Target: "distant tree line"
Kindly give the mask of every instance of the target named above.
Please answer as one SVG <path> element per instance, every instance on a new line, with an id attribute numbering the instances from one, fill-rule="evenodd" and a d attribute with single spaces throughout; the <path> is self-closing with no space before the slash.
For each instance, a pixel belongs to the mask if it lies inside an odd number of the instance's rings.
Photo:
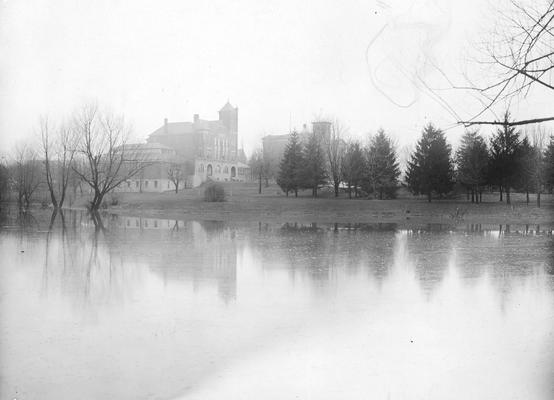
<path id="1" fill-rule="evenodd" d="M 444 198 L 452 193 L 456 185 L 463 188 L 467 194 L 468 202 L 481 203 L 484 189 L 491 190 L 495 187 L 499 192 L 499 200 L 510 204 L 512 189 L 526 194 L 526 199 L 529 204 L 529 193 L 536 193 L 537 206 L 540 207 L 541 195 L 545 190 L 551 193 L 554 186 L 554 136 L 547 136 L 544 130 L 539 127 L 533 131 L 520 132 L 510 123 L 510 114 L 506 112 L 502 123 L 488 141 L 476 130 L 466 131 L 455 154 L 443 131 L 430 123 L 424 128 L 414 150 L 408 160 L 404 182 L 399 181 L 401 174 L 396 149 L 390 137 L 381 129 L 371 137 L 367 146 L 356 140 L 345 141 L 342 137 L 344 130 L 338 122 L 333 123 L 329 137 L 320 137 L 313 133 L 303 142 L 295 130 L 291 133 L 281 161 L 276 181 L 286 195 L 293 194 L 298 197 L 298 190 L 310 189 L 313 197 L 318 197 L 318 190 L 325 186 L 331 187 L 337 197 L 341 189 L 347 193 L 349 198 L 369 195 L 379 199 L 395 198 L 399 187 L 403 185 L 414 195 L 424 195 L 430 203 L 434 197 Z M 260 152 L 257 162 L 261 193 L 261 184 L 264 163 Z"/>

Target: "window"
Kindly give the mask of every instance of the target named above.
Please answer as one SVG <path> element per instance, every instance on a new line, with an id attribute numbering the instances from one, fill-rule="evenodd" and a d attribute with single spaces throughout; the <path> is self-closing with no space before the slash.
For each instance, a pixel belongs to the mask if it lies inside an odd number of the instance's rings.
<path id="1" fill-rule="evenodd" d="M 156 179 L 154 182 L 154 187 L 157 188 L 158 186 L 158 182 Z"/>
<path id="2" fill-rule="evenodd" d="M 130 222 L 129 218 L 126 222 L 126 225 L 129 226 L 130 226 Z"/>
<path id="3" fill-rule="evenodd" d="M 145 180 L 144 185 L 145 188 L 149 187 L 148 186 L 148 180 Z"/>
<path id="4" fill-rule="evenodd" d="M 216 173 L 219 174 L 221 173 L 221 167 L 222 166 L 218 165 L 216 167 Z"/>
<path id="5" fill-rule="evenodd" d="M 127 181 L 127 187 L 130 188 L 131 184 L 131 182 L 129 181 Z"/>
<path id="6" fill-rule="evenodd" d="M 200 164 L 199 168 L 199 172 L 202 173 L 204 172 L 204 165 L 202 164 Z"/>
<path id="7" fill-rule="evenodd" d="M 158 223 L 156 219 L 154 222 L 154 227 L 157 228 L 158 227 Z"/>
<path id="8" fill-rule="evenodd" d="M 229 172 L 228 167 L 229 166 L 224 166 L 223 173 L 227 174 Z"/>
<path id="9" fill-rule="evenodd" d="M 139 186 L 139 181 L 135 181 L 135 187 L 138 188 Z"/>

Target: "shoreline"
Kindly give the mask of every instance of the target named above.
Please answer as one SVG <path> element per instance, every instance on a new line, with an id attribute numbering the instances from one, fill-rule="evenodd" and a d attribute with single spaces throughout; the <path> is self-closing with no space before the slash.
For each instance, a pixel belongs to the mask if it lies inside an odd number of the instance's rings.
<path id="1" fill-rule="evenodd" d="M 478 204 L 468 202 L 465 198 L 435 200 L 429 204 L 425 198 L 403 195 L 396 199 L 385 200 L 369 199 L 349 199 L 344 196 L 337 198 L 328 193 L 322 193 L 321 197 L 314 199 L 303 193 L 297 198 L 284 196 L 275 185 L 264 189 L 264 194 L 257 194 L 257 185 L 247 184 L 226 186 L 227 198 L 225 202 L 203 202 L 201 188 L 183 190 L 177 194 L 173 192 L 152 193 L 114 193 L 106 198 L 107 208 L 98 211 L 124 216 L 192 221 L 219 221 L 237 224 L 246 223 L 295 223 L 308 224 L 312 223 L 331 224 L 395 224 L 401 227 L 424 226 L 428 224 L 436 224 L 452 226 L 462 226 L 474 224 L 495 225 L 535 225 L 554 226 L 554 194 L 543 194 L 543 199 L 540 209 L 535 205 L 533 195 L 528 206 L 525 201 L 525 195 L 520 193 L 512 194 L 512 204 L 508 205 L 504 202 L 499 202 L 497 193 L 483 193 L 483 202 Z M 84 196 L 75 200 L 72 205 L 65 209 L 84 211 L 87 197 Z"/>

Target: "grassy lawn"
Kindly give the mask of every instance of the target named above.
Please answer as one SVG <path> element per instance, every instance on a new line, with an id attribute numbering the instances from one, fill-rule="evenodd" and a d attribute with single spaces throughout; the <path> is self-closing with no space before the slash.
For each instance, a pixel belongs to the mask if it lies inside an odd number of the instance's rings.
<path id="1" fill-rule="evenodd" d="M 398 199 L 392 200 L 358 199 L 348 199 L 346 194 L 342 192 L 340 198 L 335 198 L 330 190 L 324 189 L 318 199 L 312 199 L 309 191 L 300 192 L 298 198 L 285 196 L 275 184 L 263 188 L 263 193 L 258 195 L 258 186 L 254 183 L 223 183 L 228 200 L 222 203 L 209 203 L 202 200 L 204 188 L 184 189 L 177 194 L 173 192 L 157 193 L 119 193 L 115 195 L 119 204 L 110 206 L 109 211 L 122 214 L 185 219 L 250 221 L 364 223 L 381 222 L 410 224 L 433 223 L 455 224 L 459 223 L 516 224 L 554 224 L 554 195 L 542 194 L 542 208 L 537 208 L 535 204 L 535 196 L 531 194 L 531 203 L 526 206 L 524 194 L 518 193 L 512 194 L 512 205 L 507 205 L 498 201 L 498 193 L 483 193 L 483 204 L 470 204 L 463 195 L 455 199 L 435 200 L 429 204 L 425 198 L 414 197 L 404 191 L 400 191 Z"/>

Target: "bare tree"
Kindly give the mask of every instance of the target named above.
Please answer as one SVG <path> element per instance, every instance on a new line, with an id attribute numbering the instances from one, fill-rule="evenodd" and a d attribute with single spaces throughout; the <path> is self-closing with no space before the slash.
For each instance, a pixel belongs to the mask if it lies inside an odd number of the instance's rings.
<path id="1" fill-rule="evenodd" d="M 76 149 L 83 162 L 76 164 L 82 168 L 74 168 L 75 173 L 90 187 L 93 197 L 89 204 L 90 211 L 97 211 L 102 203 L 104 196 L 123 182 L 131 178 L 145 167 L 147 161 L 140 156 L 134 147 L 128 146 L 129 130 L 121 116 L 115 116 L 108 113 L 104 114 L 99 111 L 97 105 L 86 105 L 76 114 L 74 124 L 80 140 Z"/>
<path id="2" fill-rule="evenodd" d="M 509 8 L 499 12 L 496 27 L 492 34 L 491 41 L 485 45 L 484 51 L 486 58 L 480 62 L 487 70 L 492 72 L 496 78 L 482 86 L 471 82 L 469 87 L 461 88 L 476 91 L 483 106 L 481 110 L 468 120 L 457 121 L 466 126 L 479 124 L 494 125 L 503 125 L 507 124 L 501 118 L 493 121 L 479 120 L 482 115 L 489 111 L 498 103 L 518 97 L 526 97 L 533 88 L 539 87 L 554 91 L 554 85 L 552 81 L 552 72 L 554 68 L 554 0 L 531 1 L 509 0 Z M 510 121 L 509 126 L 517 126 L 554 120 L 554 115 L 531 119 Z"/>
<path id="3" fill-rule="evenodd" d="M 262 181 L 264 177 L 265 177 L 267 173 L 266 169 L 268 165 L 264 159 L 263 149 L 257 149 L 252 155 L 249 162 L 253 179 L 255 176 L 258 180 L 259 185 L 258 192 L 260 195 L 262 192 Z"/>
<path id="4" fill-rule="evenodd" d="M 329 137 L 324 139 L 325 154 L 327 159 L 328 175 L 333 183 L 335 197 L 339 197 L 339 188 L 342 181 L 342 163 L 344 156 L 346 144 L 342 138 L 346 131 L 342 123 L 336 118 L 330 127 L 330 133 Z"/>
<path id="5" fill-rule="evenodd" d="M 175 192 L 177 195 L 180 185 L 182 181 L 186 189 L 186 180 L 188 175 L 193 171 L 193 167 L 190 162 L 184 162 L 181 160 L 171 162 L 168 168 L 167 174 L 169 180 L 174 184 Z"/>
<path id="6" fill-rule="evenodd" d="M 33 195 L 41 183 L 40 178 L 41 173 L 38 164 L 36 152 L 27 143 L 23 143 L 16 146 L 14 154 L 15 154 L 15 161 L 12 166 L 11 177 L 14 188 L 17 194 L 17 201 L 20 208 L 28 208 L 32 200 Z"/>
<path id="7" fill-rule="evenodd" d="M 45 169 L 46 182 L 48 187 L 51 201 L 54 208 L 62 208 L 64 203 L 71 173 L 71 167 L 76 149 L 76 143 L 74 131 L 67 125 L 60 126 L 57 130 L 54 138 L 52 138 L 50 125 L 47 117 L 40 117 L 40 130 L 43 160 Z"/>

